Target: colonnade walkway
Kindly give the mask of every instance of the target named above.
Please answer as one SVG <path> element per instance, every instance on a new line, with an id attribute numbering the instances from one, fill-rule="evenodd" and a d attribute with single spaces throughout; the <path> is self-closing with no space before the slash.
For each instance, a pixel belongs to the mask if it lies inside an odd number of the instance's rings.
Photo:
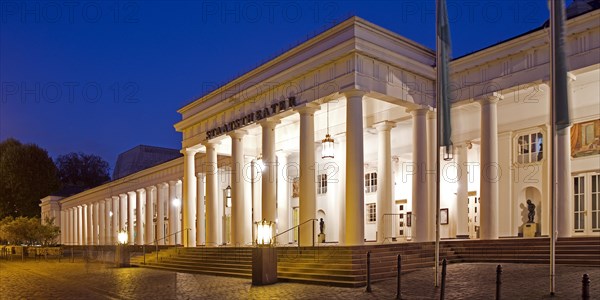
<path id="1" fill-rule="evenodd" d="M 366 293 L 364 287 L 351 288 L 283 282 L 267 286 L 252 286 L 250 279 L 221 277 L 207 275 L 172 272 L 145 268 L 114 268 L 104 264 L 94 263 L 85 263 L 80 260 L 73 263 L 62 261 L 33 261 L 25 262 L 0 260 L 0 298 L 5 299 L 394 299 L 396 294 L 396 280 L 392 279 L 376 282 L 372 286 L 372 293 Z M 496 263 L 459 263 L 448 265 L 445 293 L 447 299 L 495 299 L 495 275 Z M 548 265 L 534 264 L 503 264 L 502 299 L 536 299 L 549 298 L 548 277 Z M 557 265 L 556 296 L 552 299 L 581 299 L 581 274 L 588 273 L 591 279 L 590 290 L 592 300 L 600 295 L 600 267 Z M 433 271 L 429 269 L 421 269 L 402 275 L 402 299 L 439 299 L 439 289 L 433 286 Z"/>

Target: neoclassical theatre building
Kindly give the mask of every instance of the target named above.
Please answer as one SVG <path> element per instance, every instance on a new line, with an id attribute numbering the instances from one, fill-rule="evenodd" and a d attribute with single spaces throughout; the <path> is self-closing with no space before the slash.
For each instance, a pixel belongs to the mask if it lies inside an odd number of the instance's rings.
<path id="1" fill-rule="evenodd" d="M 277 245 L 300 244 L 305 246 L 328 244 L 351 245 L 433 241 L 435 236 L 435 52 L 395 33 L 354 16 L 181 108 L 181 120 L 174 127 L 182 136 L 181 156 L 69 197 L 48 196 L 41 201 L 42 216 L 53 216 L 61 228 L 60 243 L 80 245 L 115 244 L 119 230 L 128 232 L 130 244 L 179 244 L 186 246 L 251 245 L 256 238 L 256 221 L 273 221 Z M 441 162 L 441 238 L 488 239 L 529 236 L 522 231 L 530 216 L 527 199 L 534 204 L 535 237 L 550 235 L 550 126 L 549 27 L 542 27 L 451 61 L 453 150 L 451 160 Z M 558 144 L 565 148 L 558 178 L 557 224 L 559 236 L 600 235 L 600 10 L 570 12 L 566 32 L 566 48 L 569 69 L 572 127 L 558 136 Z"/>

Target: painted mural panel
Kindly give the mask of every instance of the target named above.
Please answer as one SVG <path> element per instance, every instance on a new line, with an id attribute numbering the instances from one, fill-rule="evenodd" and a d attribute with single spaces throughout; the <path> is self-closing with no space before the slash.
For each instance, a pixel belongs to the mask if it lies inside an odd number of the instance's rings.
<path id="1" fill-rule="evenodd" d="M 600 154 L 600 118 L 599 120 L 595 120 L 584 122 L 574 124 L 571 128 L 571 154 L 573 158 L 581 157 Z"/>

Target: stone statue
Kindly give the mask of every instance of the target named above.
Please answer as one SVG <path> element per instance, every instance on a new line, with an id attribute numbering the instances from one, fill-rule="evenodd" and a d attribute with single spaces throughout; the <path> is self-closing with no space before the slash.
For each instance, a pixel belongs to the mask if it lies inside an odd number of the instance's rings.
<path id="1" fill-rule="evenodd" d="M 534 223 L 535 209 L 536 207 L 529 198 L 527 201 L 528 215 L 528 223 Z"/>
<path id="2" fill-rule="evenodd" d="M 319 224 L 320 228 L 319 226 L 320 230 L 320 234 L 324 234 L 324 222 L 323 218 L 320 218 Z"/>

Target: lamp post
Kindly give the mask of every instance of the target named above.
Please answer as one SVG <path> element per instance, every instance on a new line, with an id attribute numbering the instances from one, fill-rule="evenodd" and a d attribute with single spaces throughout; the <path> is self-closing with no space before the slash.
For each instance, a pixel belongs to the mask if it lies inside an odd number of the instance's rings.
<path id="1" fill-rule="evenodd" d="M 277 255 L 276 248 L 273 244 L 273 230 L 274 222 L 264 220 L 254 223 L 257 227 L 257 235 L 256 242 L 257 246 L 253 249 L 252 272 L 252 285 L 265 285 L 272 284 L 277 282 Z"/>
<path id="2" fill-rule="evenodd" d="M 129 267 L 130 265 L 130 259 L 128 245 L 127 246 L 128 240 L 128 233 L 125 231 L 119 231 L 117 237 L 118 241 L 118 245 L 116 247 L 116 266 L 119 267 Z"/>

